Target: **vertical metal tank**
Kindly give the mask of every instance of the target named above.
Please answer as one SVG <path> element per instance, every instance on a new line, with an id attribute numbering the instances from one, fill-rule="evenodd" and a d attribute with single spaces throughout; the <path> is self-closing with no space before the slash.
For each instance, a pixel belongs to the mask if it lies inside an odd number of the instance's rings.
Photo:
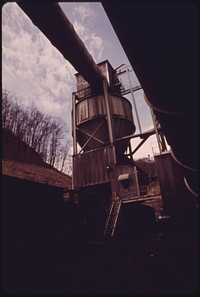
<path id="1" fill-rule="evenodd" d="M 76 113 L 77 135 L 77 140 L 80 146 L 83 147 L 83 151 L 88 151 L 100 148 L 105 146 L 109 144 L 109 139 L 107 123 L 107 116 L 104 95 L 98 95 L 94 96 L 89 96 L 78 101 L 75 108 L 76 108 L 75 115 Z M 115 140 L 131 134 L 135 133 L 135 126 L 133 120 L 132 112 L 132 108 L 130 102 L 125 98 L 118 95 L 110 95 L 111 111 L 113 123 L 114 133 Z M 120 141 L 116 144 L 116 149 L 123 153 L 128 145 L 129 139 L 124 140 Z M 93 138 L 88 143 L 89 137 L 95 133 Z M 98 129 L 96 133 L 95 132 Z"/>
<path id="2" fill-rule="evenodd" d="M 74 152 L 73 153 L 73 188 L 81 188 L 100 185 L 108 183 L 111 185 L 111 189 L 112 195 L 120 195 L 121 183 L 118 179 L 121 174 L 129 174 L 133 186 L 137 185 L 135 174 L 133 160 L 124 154 L 129 144 L 131 138 L 136 130 L 132 113 L 132 106 L 130 102 L 121 95 L 121 85 L 115 71 L 108 61 L 106 60 L 98 64 L 99 69 L 105 78 L 101 88 L 95 89 L 87 82 L 84 79 L 80 73 L 76 73 L 77 85 L 77 90 L 73 95 L 72 111 L 73 143 Z"/>
<path id="3" fill-rule="evenodd" d="M 99 94 L 95 94 L 89 85 L 80 74 L 76 74 L 77 82 L 77 88 L 75 110 L 75 119 L 77 130 L 76 134 L 78 143 L 83 149 L 84 152 L 89 151 L 107 146 L 110 143 L 109 138 L 109 131 L 107 117 L 107 109 L 105 95 L 102 88 Z M 119 155 L 124 153 L 129 143 L 129 139 L 121 139 L 124 137 L 131 135 L 135 132 L 135 127 L 133 119 L 131 103 L 125 98 L 121 96 L 119 83 L 114 70 L 107 60 L 98 64 L 98 65 L 103 74 L 106 78 L 108 83 L 109 101 L 109 105 L 111 116 L 111 128 L 113 135 L 116 150 Z"/>

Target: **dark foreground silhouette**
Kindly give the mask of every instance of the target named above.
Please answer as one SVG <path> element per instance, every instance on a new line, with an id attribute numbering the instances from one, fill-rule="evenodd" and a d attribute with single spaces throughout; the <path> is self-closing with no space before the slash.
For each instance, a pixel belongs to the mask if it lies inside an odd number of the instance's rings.
<path id="1" fill-rule="evenodd" d="M 58 238 L 49 242 L 13 247 L 3 247 L 2 260 L 2 282 L 1 287 L 3 291 L 9 294 L 55 294 L 76 295 L 133 294 L 192 294 L 196 292 L 198 287 L 198 275 L 197 271 L 198 259 L 197 254 L 198 250 L 196 237 L 189 237 L 179 236 L 170 232 L 159 232 L 148 237 L 135 237 L 130 235 L 128 238 L 120 238 L 106 241 L 89 241 L 85 240 L 81 237 L 74 239 L 67 230 Z"/>

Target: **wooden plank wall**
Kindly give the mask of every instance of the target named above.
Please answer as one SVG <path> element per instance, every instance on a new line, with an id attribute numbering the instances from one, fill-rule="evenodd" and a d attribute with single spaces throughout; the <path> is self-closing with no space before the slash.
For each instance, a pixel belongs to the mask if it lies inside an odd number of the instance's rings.
<path id="1" fill-rule="evenodd" d="M 114 159 L 113 146 L 108 146 L 110 147 L 105 147 L 100 149 L 87 152 L 73 156 L 73 173 L 74 187 L 76 188 L 98 184 L 103 183 L 110 182 L 112 178 L 112 170 L 107 170 L 107 166 L 114 167 Z"/>

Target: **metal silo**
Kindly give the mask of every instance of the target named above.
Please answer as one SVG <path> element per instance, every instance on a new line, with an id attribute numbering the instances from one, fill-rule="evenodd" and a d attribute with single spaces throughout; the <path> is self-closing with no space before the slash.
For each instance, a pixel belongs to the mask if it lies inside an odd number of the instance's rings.
<path id="1" fill-rule="evenodd" d="M 75 95 L 75 102 L 73 112 L 75 115 L 74 123 L 76 127 L 76 140 L 84 152 L 104 147 L 115 141 L 115 147 L 117 151 L 123 154 L 129 142 L 129 138 L 123 139 L 121 138 L 131 135 L 135 132 L 135 127 L 133 119 L 131 103 L 126 98 L 122 97 L 120 92 L 119 83 L 114 70 L 108 61 L 98 64 L 107 81 L 108 87 L 106 94 L 105 93 L 105 89 L 101 88 L 98 92 L 93 92 L 93 90 L 80 74 L 76 74 L 77 82 L 77 91 Z"/>
<path id="2" fill-rule="evenodd" d="M 77 102 L 75 108 L 77 130 L 77 140 L 79 144 L 83 149 L 84 152 L 99 148 L 104 147 L 109 144 L 109 138 L 107 116 L 106 104 L 104 95 L 95 95 L 83 98 Z M 114 138 L 117 139 L 127 136 L 135 132 L 135 126 L 133 120 L 131 103 L 125 98 L 117 94 L 110 94 L 109 98 L 110 102 L 110 108 L 113 124 L 112 122 L 114 133 Z M 127 147 L 129 140 L 125 139 L 126 140 L 121 141 L 116 144 L 116 149 L 123 153 Z M 91 135 L 95 136 L 89 141 Z"/>
<path id="3" fill-rule="evenodd" d="M 105 210 L 107 211 L 114 200 L 119 199 L 127 199 L 140 196 L 137 174 L 132 158 L 128 157 L 125 153 L 129 146 L 130 140 L 136 130 L 132 113 L 132 105 L 126 98 L 121 95 L 121 85 L 115 71 L 107 60 L 97 64 L 105 78 L 101 87 L 95 88 L 86 82 L 80 73 L 76 73 L 77 85 L 77 91 L 73 93 L 72 112 L 72 122 L 73 146 L 74 150 L 73 155 L 73 189 L 77 189 L 95 193 L 99 196 Z"/>
<path id="4" fill-rule="evenodd" d="M 107 60 L 97 64 L 102 74 L 105 78 L 101 86 L 96 87 L 87 82 L 80 73 L 76 73 L 77 87 L 77 91 L 73 93 L 72 100 L 72 118 L 73 150 L 73 189 L 95 194 L 91 198 L 93 200 L 95 196 L 100 203 L 100 208 L 98 207 L 97 213 L 102 219 L 100 224 L 102 229 L 107 230 L 110 225 L 105 223 L 112 208 L 115 213 L 116 221 L 119 213 L 122 200 L 141 196 L 140 195 L 136 169 L 132 158 L 128 157 L 125 152 L 129 146 L 131 138 L 136 131 L 132 113 L 132 105 L 126 98 L 121 95 L 121 89 L 122 87 L 115 71 Z M 104 214 L 99 215 L 102 209 Z M 114 226 L 111 231 L 114 232 Z"/>

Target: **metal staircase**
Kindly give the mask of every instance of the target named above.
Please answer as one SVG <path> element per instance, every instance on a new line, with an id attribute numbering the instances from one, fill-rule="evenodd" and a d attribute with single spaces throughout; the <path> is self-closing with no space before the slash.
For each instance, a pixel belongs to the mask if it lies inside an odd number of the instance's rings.
<path id="1" fill-rule="evenodd" d="M 107 219 L 104 231 L 104 236 L 108 237 L 112 237 L 113 236 L 115 231 L 116 225 L 120 210 L 121 206 L 121 200 L 117 201 L 113 201 L 111 205 L 110 211 Z"/>

